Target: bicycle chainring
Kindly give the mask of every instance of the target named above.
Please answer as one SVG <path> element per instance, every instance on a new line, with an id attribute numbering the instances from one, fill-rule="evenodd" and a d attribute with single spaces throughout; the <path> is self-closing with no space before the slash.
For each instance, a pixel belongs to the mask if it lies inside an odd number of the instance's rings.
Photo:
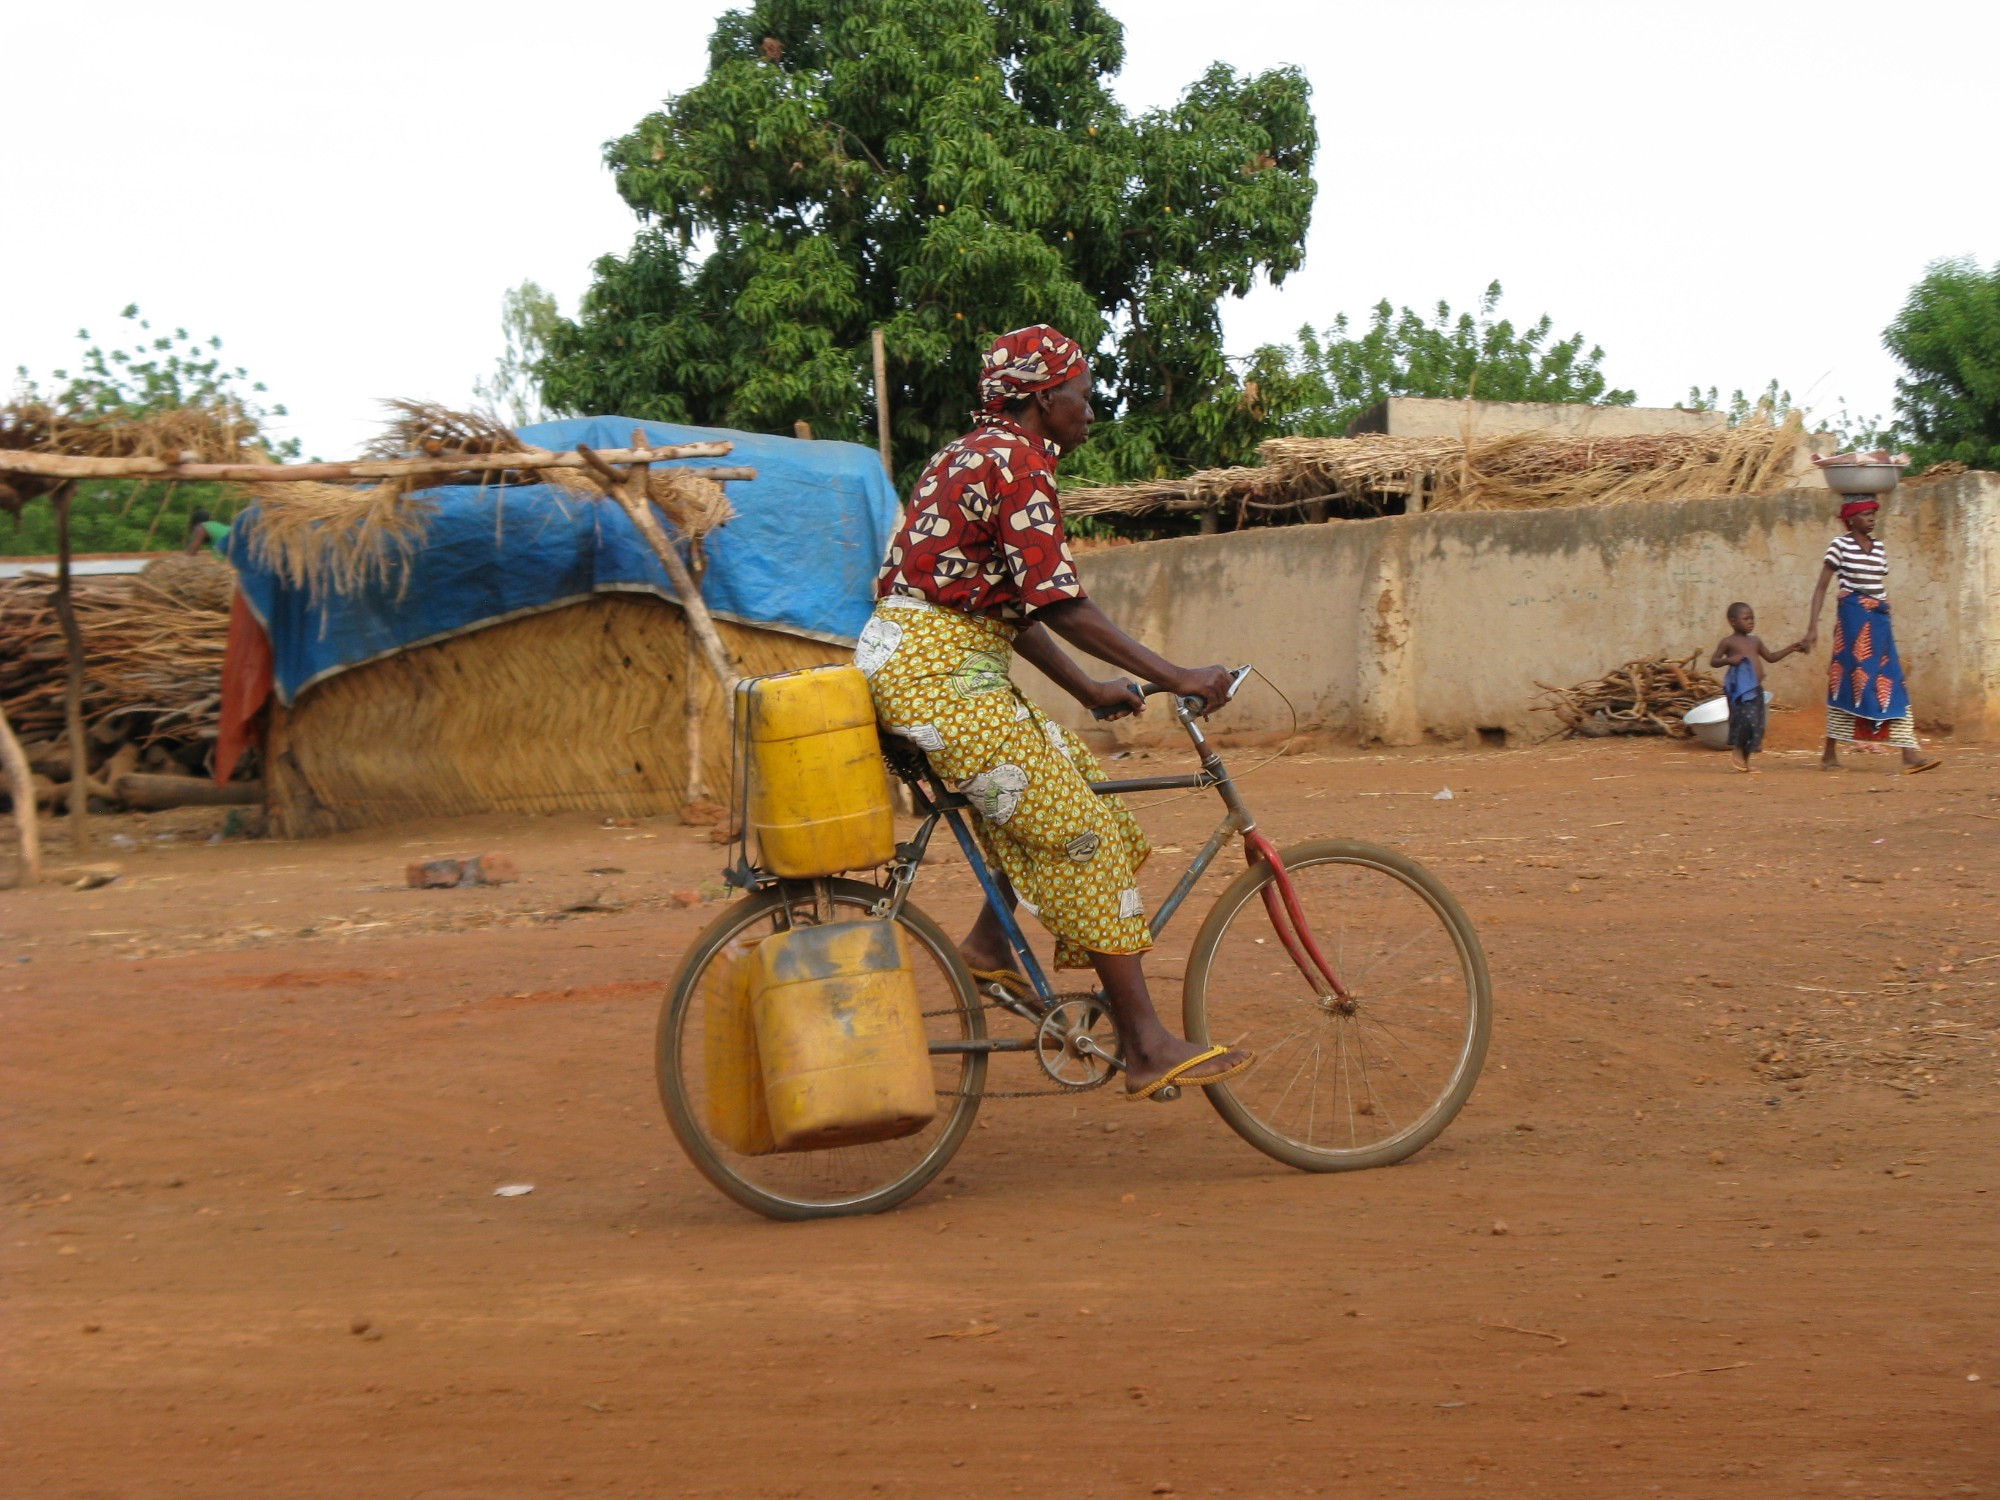
<path id="1" fill-rule="evenodd" d="M 1058 995 L 1036 1031 L 1036 1057 L 1045 1075 L 1065 1090 L 1081 1091 L 1100 1087 L 1111 1079 L 1117 1067 L 1088 1047 L 1116 1055 L 1117 1034 L 1101 996 L 1095 994 Z"/>

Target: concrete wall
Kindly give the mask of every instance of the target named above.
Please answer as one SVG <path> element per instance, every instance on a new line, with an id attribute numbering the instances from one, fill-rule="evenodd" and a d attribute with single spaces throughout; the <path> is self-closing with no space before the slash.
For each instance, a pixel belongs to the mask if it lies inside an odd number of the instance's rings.
<path id="1" fill-rule="evenodd" d="M 1386 744 L 1471 740 L 1482 727 L 1538 737 L 1552 721 L 1529 712 L 1538 682 L 1572 685 L 1641 655 L 1707 653 L 1726 632 L 1725 606 L 1741 598 L 1757 607 L 1760 633 L 1774 648 L 1800 637 L 1823 553 L 1839 527 L 1824 489 L 1757 497 L 1504 513 L 1444 513 L 1270 528 L 1085 551 L 1078 564 L 1088 591 L 1121 625 L 1178 662 L 1253 662 L 1294 700 L 1304 727 Z M 1974 474 L 1903 488 L 1889 497 L 1880 533 L 1889 551 L 1898 640 L 1919 720 L 1970 737 L 2000 737 L 2000 476 Z M 1821 651 L 1772 667 L 1770 685 L 1782 701 L 1821 702 L 1834 607 L 1823 610 Z M 1226 727 L 1241 731 L 1284 730 L 1291 720 L 1274 696 L 1253 683 L 1231 711 Z M 1077 728 L 1085 722 L 1069 701 L 1023 664 L 1022 685 Z M 1157 713 L 1146 730 L 1120 729 L 1134 743 L 1163 733 Z"/>

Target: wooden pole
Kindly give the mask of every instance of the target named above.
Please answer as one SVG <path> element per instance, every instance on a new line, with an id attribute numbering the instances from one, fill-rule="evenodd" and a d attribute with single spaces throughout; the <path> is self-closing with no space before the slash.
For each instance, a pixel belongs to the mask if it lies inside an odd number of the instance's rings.
<path id="1" fill-rule="evenodd" d="M 809 421 L 799 420 L 794 422 L 794 435 L 795 439 L 808 441 L 813 439 L 813 432 Z"/>
<path id="2" fill-rule="evenodd" d="M 82 712 L 84 662 L 83 643 L 72 594 L 70 504 L 74 486 L 65 483 L 50 496 L 56 508 L 58 540 L 58 568 L 55 603 L 66 645 L 65 725 L 70 747 L 71 775 L 68 803 L 73 853 L 81 853 L 89 848 L 88 806 L 89 766 Z"/>
<path id="3" fill-rule="evenodd" d="M 611 498 L 620 505 L 659 558 L 683 606 L 685 620 L 696 637 L 728 703 L 732 703 L 739 675 L 683 558 L 654 515 L 647 489 L 645 465 L 635 461 L 623 476 L 611 468 L 606 456 L 579 442 L 577 452 Z"/>
<path id="4" fill-rule="evenodd" d="M 871 337 L 879 451 L 883 465 L 893 484 L 894 476 L 887 381 L 885 332 L 879 327 L 872 330 Z"/>
<path id="5" fill-rule="evenodd" d="M 686 675 L 684 705 L 686 752 L 688 765 L 685 804 L 694 804 L 706 796 L 702 765 L 701 698 L 699 674 L 702 649 L 693 629 L 686 631 Z M 698 595 L 706 567 L 704 551 L 700 539 L 692 539 L 690 545 L 690 573 Z"/>
<path id="6" fill-rule="evenodd" d="M 587 465 L 577 453 L 525 452 L 290 465 L 250 464 L 169 463 L 157 458 L 95 458 L 17 450 L 0 450 L 0 471 L 71 479 L 94 478 L 163 479 L 241 483 L 326 482 L 429 476 L 466 472 L 487 473 L 506 470 L 581 469 Z M 724 457 L 734 450 L 730 442 L 706 442 L 662 447 L 602 452 L 598 457 L 609 462 L 641 464 L 674 459 Z M 695 470 L 714 479 L 754 478 L 754 470 Z"/>
<path id="7" fill-rule="evenodd" d="M 4 763 L 19 838 L 23 868 L 19 883 L 24 886 L 34 884 L 41 879 L 41 855 L 39 831 L 39 818 L 32 773 L 21 745 L 6 717 L 4 708 L 0 708 L 0 763 Z"/>

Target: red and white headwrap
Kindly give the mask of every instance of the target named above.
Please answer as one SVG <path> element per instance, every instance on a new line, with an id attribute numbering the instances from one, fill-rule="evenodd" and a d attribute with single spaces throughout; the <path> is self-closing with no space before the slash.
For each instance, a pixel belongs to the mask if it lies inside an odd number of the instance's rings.
<path id="1" fill-rule="evenodd" d="M 976 416 L 999 415 L 1009 400 L 1059 386 L 1089 367 L 1083 350 L 1075 341 L 1047 324 L 1038 324 L 1001 335 L 985 354 L 979 389 L 980 403 Z"/>
<path id="2" fill-rule="evenodd" d="M 1871 498 L 1863 498 L 1844 502 L 1839 511 L 1839 519 L 1844 522 L 1856 516 L 1879 510 L 1879 502 Z"/>

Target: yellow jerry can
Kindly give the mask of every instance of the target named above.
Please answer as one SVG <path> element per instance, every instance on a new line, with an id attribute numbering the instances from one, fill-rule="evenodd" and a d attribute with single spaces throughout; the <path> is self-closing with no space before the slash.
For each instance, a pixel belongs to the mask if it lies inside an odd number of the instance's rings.
<path id="1" fill-rule="evenodd" d="M 713 1138 L 739 1154 L 757 1157 L 777 1150 L 764 1097 L 764 1085 L 752 1005 L 754 945 L 731 946 L 705 976 L 703 998 L 703 1055 L 708 1123 Z"/>
<path id="2" fill-rule="evenodd" d="M 906 940 L 895 922 L 860 920 L 796 928 L 763 940 L 753 956 L 752 1003 L 769 1123 L 779 1151 L 804 1151 L 893 1139 L 920 1130 L 936 1113 L 935 1085 Z"/>
<path id="3" fill-rule="evenodd" d="M 749 750 L 748 821 L 756 833 L 763 866 L 784 878 L 815 878 L 883 864 L 893 857 L 895 845 L 893 811 L 872 701 L 865 676 L 853 665 L 833 665 L 774 675 L 746 684 Z"/>

